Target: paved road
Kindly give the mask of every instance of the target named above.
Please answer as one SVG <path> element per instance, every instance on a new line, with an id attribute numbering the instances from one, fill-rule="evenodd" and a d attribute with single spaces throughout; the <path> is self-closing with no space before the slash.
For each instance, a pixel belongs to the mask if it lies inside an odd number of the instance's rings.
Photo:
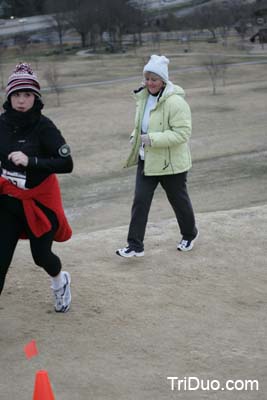
<path id="1" fill-rule="evenodd" d="M 0 36 L 5 36 L 12 35 L 25 32 L 36 32 L 41 30 L 50 28 L 53 24 L 53 18 L 48 15 L 46 16 L 36 16 L 18 19 L 0 20 Z"/>

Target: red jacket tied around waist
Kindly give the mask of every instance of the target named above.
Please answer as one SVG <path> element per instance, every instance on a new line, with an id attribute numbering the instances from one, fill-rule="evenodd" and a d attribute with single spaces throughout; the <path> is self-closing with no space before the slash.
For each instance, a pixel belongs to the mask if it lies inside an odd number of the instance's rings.
<path id="1" fill-rule="evenodd" d="M 0 194 L 4 194 L 12 196 L 22 201 L 25 214 L 28 224 L 32 232 L 36 237 L 40 237 L 51 230 L 51 223 L 44 213 L 38 206 L 36 201 L 53 211 L 56 215 L 58 222 L 58 228 L 54 240 L 60 242 L 70 239 L 72 231 L 64 212 L 58 179 L 55 174 L 52 174 L 39 185 L 31 189 L 26 190 L 18 188 L 7 180 L 1 177 L 0 178 Z M 26 234 L 22 236 L 26 239 Z"/>

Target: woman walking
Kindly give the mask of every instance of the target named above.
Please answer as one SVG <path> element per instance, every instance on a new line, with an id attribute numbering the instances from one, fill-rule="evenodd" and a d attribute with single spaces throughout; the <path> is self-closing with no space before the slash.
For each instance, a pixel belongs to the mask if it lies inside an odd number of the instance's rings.
<path id="1" fill-rule="evenodd" d="M 128 245 L 117 250 L 116 254 L 123 257 L 144 256 L 144 239 L 148 216 L 155 189 L 160 182 L 175 213 L 182 237 L 177 246 L 178 251 L 187 251 L 191 250 L 198 235 L 193 209 L 187 190 L 186 184 L 188 171 L 191 167 L 191 157 L 188 143 L 191 133 L 191 114 L 189 106 L 184 98 L 185 94 L 183 89 L 169 81 L 168 70 L 169 60 L 164 56 L 152 55 L 144 68 L 144 85 L 135 92 L 137 107 L 135 119 L 135 127 L 131 137 L 132 148 L 126 164 L 127 167 L 137 164 L 137 168 L 135 192 L 127 241 Z"/>

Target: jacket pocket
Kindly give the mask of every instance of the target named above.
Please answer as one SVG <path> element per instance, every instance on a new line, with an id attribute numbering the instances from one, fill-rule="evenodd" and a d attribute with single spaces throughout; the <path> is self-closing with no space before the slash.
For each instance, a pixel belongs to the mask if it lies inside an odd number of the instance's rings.
<path id="1" fill-rule="evenodd" d="M 169 164 L 168 149 L 166 148 L 157 148 L 149 147 L 145 152 L 145 172 L 149 174 L 152 173 L 157 174 L 161 174 L 168 168 Z"/>

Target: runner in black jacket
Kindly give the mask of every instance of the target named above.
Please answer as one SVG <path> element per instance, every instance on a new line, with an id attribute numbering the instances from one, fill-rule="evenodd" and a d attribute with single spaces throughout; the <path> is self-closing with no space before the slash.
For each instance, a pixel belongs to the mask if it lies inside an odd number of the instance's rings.
<path id="1" fill-rule="evenodd" d="M 69 148 L 60 132 L 51 120 L 41 114 L 43 106 L 38 79 L 28 64 L 20 63 L 9 78 L 6 90 L 7 99 L 3 106 L 5 111 L 0 117 L 0 258 L 0 294 L 2 291 L 6 275 L 12 259 L 19 238 L 26 236 L 30 241 L 32 255 L 36 264 L 44 268 L 51 277 L 53 290 L 55 297 L 55 311 L 60 312 L 67 312 L 71 304 L 70 282 L 70 273 L 61 270 L 61 261 L 51 250 L 53 240 L 66 241 L 71 235 L 71 230 L 65 217 L 57 184 L 54 177 L 54 173 L 70 173 L 73 168 L 73 163 Z M 32 217 L 32 210 L 25 211 L 24 196 L 30 196 L 41 211 L 44 226 L 39 234 L 40 223 L 36 216 Z M 58 233 L 64 227 L 64 236 Z M 47 196 L 42 195 L 44 189 Z M 58 240 L 54 238 L 61 235 Z M 41 200 L 46 197 L 45 202 Z"/>

